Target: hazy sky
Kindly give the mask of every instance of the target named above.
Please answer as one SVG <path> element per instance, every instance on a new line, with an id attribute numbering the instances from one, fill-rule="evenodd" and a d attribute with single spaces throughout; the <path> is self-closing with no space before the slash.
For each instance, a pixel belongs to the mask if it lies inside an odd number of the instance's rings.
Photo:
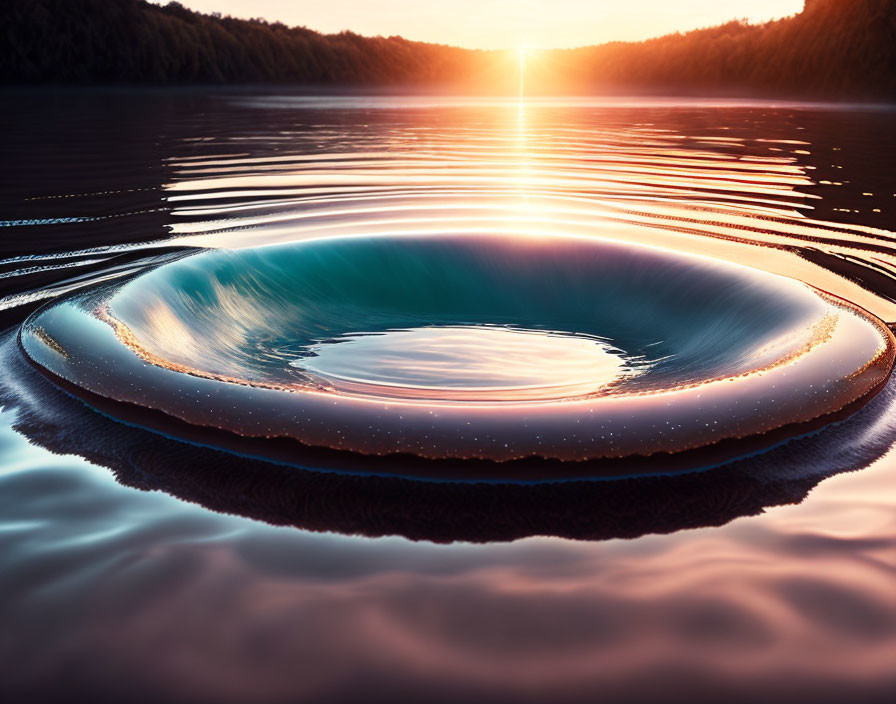
<path id="1" fill-rule="evenodd" d="M 794 14 L 802 8 L 803 0 L 428 0 L 179 0 L 186 6 L 206 12 L 217 11 L 239 17 L 262 17 L 329 33 L 348 29 L 364 35 L 401 35 L 411 39 L 480 48 L 536 48 L 580 46 L 618 39 L 638 39 L 715 24 L 734 18 L 747 18 L 756 21 Z"/>

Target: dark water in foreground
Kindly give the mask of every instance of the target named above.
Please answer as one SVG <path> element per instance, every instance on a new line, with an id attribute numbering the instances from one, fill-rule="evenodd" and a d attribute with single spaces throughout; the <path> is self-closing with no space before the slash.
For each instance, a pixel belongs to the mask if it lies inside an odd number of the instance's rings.
<path id="1" fill-rule="evenodd" d="M 696 474 L 553 484 L 443 484 L 406 480 L 389 457 L 361 459 L 377 476 L 357 476 L 358 459 L 330 453 L 303 460 L 303 468 L 349 470 L 325 474 L 258 459 L 257 445 L 236 446 L 242 457 L 210 448 L 217 440 L 91 396 L 95 411 L 57 389 L 26 360 L 15 340 L 20 325 L 40 304 L 129 281 L 115 308 L 153 353 L 151 370 L 267 385 L 312 384 L 350 396 L 424 397 L 446 404 L 475 399 L 579 397 L 583 369 L 595 374 L 588 384 L 657 391 L 737 373 L 747 394 L 759 364 L 803 348 L 802 324 L 830 314 L 822 300 L 773 288 L 780 273 L 849 301 L 886 323 L 896 322 L 893 233 L 896 228 L 896 133 L 889 109 L 775 104 L 628 102 L 485 103 L 403 98 L 309 100 L 263 94 L 113 93 L 5 94 L 0 253 L 0 404 L 0 693 L 12 700 L 327 701 L 893 701 L 896 693 L 896 464 L 892 458 L 896 395 L 892 383 L 857 414 L 758 454 Z M 694 320 L 695 303 L 657 314 L 652 339 L 625 325 L 648 314 L 636 292 L 670 283 L 685 270 L 671 265 L 658 281 L 600 280 L 619 300 L 598 330 L 568 334 L 542 325 L 553 309 L 514 308 L 523 286 L 505 251 L 487 261 L 498 290 L 484 292 L 484 277 L 444 285 L 478 291 L 463 312 L 448 307 L 438 328 L 420 293 L 446 263 L 423 273 L 405 262 L 416 238 L 434 236 L 529 238 L 535 243 L 559 235 L 661 247 L 756 268 L 757 285 L 700 290 L 710 273 L 689 274 L 689 296 L 740 314 Z M 404 237 L 382 258 L 406 299 L 425 311 L 384 325 L 347 297 L 337 317 L 327 306 L 299 312 L 274 305 L 284 284 L 244 258 L 268 256 L 274 266 L 298 266 L 296 244 L 372 234 Z M 209 292 L 174 275 L 234 257 L 237 285 Z M 161 297 L 172 309 L 151 305 L 157 290 L 130 276 L 167 262 L 152 275 L 183 288 Z M 501 321 L 468 318 L 510 289 Z M 82 360 L 43 329 L 36 339 L 71 365 Z M 379 280 L 364 281 L 364 300 L 398 295 Z M 349 314 L 364 322 L 362 336 L 337 327 Z M 95 390 L 121 370 L 118 365 L 89 378 Z M 468 362 L 453 386 L 444 379 L 460 356 Z M 825 385 L 844 356 L 828 352 Z M 205 248 L 280 247 L 207 254 Z M 582 289 L 557 298 L 581 302 Z"/>

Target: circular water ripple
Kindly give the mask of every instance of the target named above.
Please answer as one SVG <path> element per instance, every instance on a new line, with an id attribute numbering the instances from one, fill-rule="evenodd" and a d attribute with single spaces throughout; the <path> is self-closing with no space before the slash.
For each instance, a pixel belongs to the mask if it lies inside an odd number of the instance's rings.
<path id="1" fill-rule="evenodd" d="M 58 378 L 93 395 L 157 410 L 187 423 L 247 437 L 292 439 L 302 446 L 377 455 L 402 454 L 430 460 L 478 458 L 502 463 L 529 458 L 589 461 L 695 453 L 718 462 L 808 430 L 860 406 L 884 385 L 894 361 L 893 338 L 883 324 L 854 306 L 790 278 L 676 251 L 577 236 L 473 236 L 331 237 L 286 245 L 201 253 L 155 269 L 126 283 L 69 299 L 38 312 L 22 328 L 21 343 L 31 359 Z M 543 470 L 546 477 L 603 473 L 592 466 L 551 465 Z M 415 465 L 398 473 L 431 474 L 431 467 Z M 513 477 L 512 466 L 491 473 Z"/>
<path id="2" fill-rule="evenodd" d="M 60 215 L 84 237 L 84 249 L 1 260 L 0 278 L 15 292 L 0 299 L 0 312 L 67 295 L 69 299 L 46 308 L 23 327 L 20 340 L 32 360 L 90 403 L 122 402 L 111 411 L 145 425 L 152 409 L 193 427 L 226 432 L 208 442 L 258 439 L 250 451 L 310 467 L 331 467 L 309 448 L 356 453 L 352 468 L 367 472 L 373 455 L 405 458 L 388 472 L 431 475 L 430 461 L 477 458 L 502 463 L 502 468 L 438 469 L 439 477 L 517 477 L 525 458 L 589 461 L 590 465 L 525 470 L 536 477 L 611 475 L 707 466 L 778 442 L 850 413 L 881 388 L 892 361 L 892 336 L 879 320 L 896 321 L 893 235 L 879 226 L 885 192 L 851 185 L 837 144 L 800 108 L 768 104 L 533 103 L 403 99 L 328 101 L 252 96 L 217 100 L 208 112 L 190 110 L 168 125 L 161 180 L 153 188 L 87 189 L 29 200 L 35 228 Z M 154 219 L 121 238 L 122 214 Z M 105 231 L 126 244 L 87 246 Z M 142 242 L 164 222 L 169 238 Z M 106 200 L 135 199 L 121 213 Z M 124 154 L 118 167 L 128 172 L 133 154 Z M 593 466 L 604 459 L 617 461 L 609 470 Z M 17 281 L 51 282 L 29 289 Z M 69 215 L 110 213 L 72 220 Z"/>

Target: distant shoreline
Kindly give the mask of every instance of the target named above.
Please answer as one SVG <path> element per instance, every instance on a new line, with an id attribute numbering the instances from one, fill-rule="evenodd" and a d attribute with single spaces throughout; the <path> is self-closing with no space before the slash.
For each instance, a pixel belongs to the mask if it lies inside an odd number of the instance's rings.
<path id="1" fill-rule="evenodd" d="M 326 35 L 302 27 L 193 12 L 174 2 L 162 6 L 141 0 L 32 0 L 27 3 L 7 3 L 0 11 L 0 23 L 9 39 L 0 50 L 0 85 L 193 87 L 223 86 L 253 90 L 286 89 L 318 95 L 386 91 L 393 94 L 516 95 L 524 83 L 526 96 L 550 95 L 605 96 L 631 95 L 887 102 L 896 100 L 896 0 L 807 0 L 804 10 L 795 16 L 754 25 L 738 21 L 638 42 L 612 42 L 600 45 L 532 52 L 523 69 L 515 51 L 469 49 L 407 40 L 401 37 L 365 37 L 349 32 Z"/>
<path id="2" fill-rule="evenodd" d="M 250 96 L 319 99 L 328 106 L 352 109 L 351 104 L 326 102 L 333 99 L 346 100 L 357 98 L 438 101 L 447 106 L 506 104 L 517 106 L 521 101 L 534 107 L 563 105 L 589 107 L 622 108 L 631 106 L 644 107 L 652 105 L 659 107 L 736 107 L 777 108 L 887 111 L 896 109 L 896 100 L 814 99 L 805 97 L 732 95 L 640 94 L 609 93 L 541 95 L 521 96 L 510 94 L 463 93 L 445 90 L 414 90 L 406 88 L 377 88 L 361 86 L 315 86 L 265 83 L 257 84 L 192 84 L 158 85 L 98 83 L 94 84 L 0 84 L 0 95 L 9 95 L 41 97 L 81 95 L 119 95 L 123 94 L 189 96 L 193 95 Z M 377 103 L 357 105 L 357 109 L 377 108 Z M 312 108 L 320 106 L 309 103 L 303 107 Z M 387 107 L 405 107 L 392 104 Z M 417 107 L 410 103 L 406 107 Z"/>

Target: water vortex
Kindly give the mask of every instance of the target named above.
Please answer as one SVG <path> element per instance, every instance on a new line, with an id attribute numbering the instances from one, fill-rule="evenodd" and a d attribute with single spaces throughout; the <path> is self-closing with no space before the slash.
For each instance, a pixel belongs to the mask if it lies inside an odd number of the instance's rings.
<path id="1" fill-rule="evenodd" d="M 125 283 L 81 294 L 39 311 L 23 326 L 20 343 L 33 361 L 72 387 L 100 397 L 155 410 L 186 423 L 251 438 L 288 438 L 302 446 L 370 455 L 410 455 L 424 460 L 477 459 L 501 463 L 529 458 L 582 462 L 677 455 L 710 448 L 715 461 L 766 446 L 858 407 L 883 387 L 894 361 L 893 340 L 886 327 L 854 306 L 793 279 L 682 252 L 580 236 L 464 235 L 332 237 L 282 245 L 204 252 L 158 267 Z M 546 477 L 578 476 L 593 470 L 553 465 L 543 471 Z"/>

